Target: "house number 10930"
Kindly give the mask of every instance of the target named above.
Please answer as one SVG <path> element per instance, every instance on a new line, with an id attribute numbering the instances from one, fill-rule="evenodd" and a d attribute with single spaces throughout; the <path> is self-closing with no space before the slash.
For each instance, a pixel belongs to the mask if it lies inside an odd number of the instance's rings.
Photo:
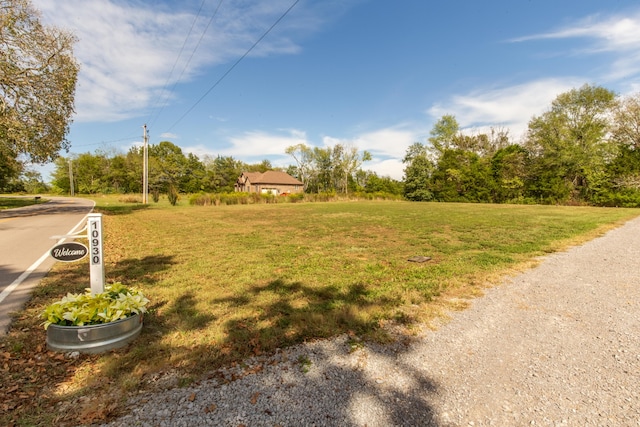
<path id="1" fill-rule="evenodd" d="M 87 231 L 90 249 L 90 276 L 91 290 L 93 294 L 104 292 L 104 262 L 103 258 L 102 221 L 102 214 L 96 213 L 92 213 L 88 215 L 88 226 Z"/>
<path id="2" fill-rule="evenodd" d="M 99 264 L 102 256 L 101 252 L 100 243 L 100 232 L 98 229 L 98 222 L 92 222 L 91 239 L 91 260 L 92 264 Z"/>

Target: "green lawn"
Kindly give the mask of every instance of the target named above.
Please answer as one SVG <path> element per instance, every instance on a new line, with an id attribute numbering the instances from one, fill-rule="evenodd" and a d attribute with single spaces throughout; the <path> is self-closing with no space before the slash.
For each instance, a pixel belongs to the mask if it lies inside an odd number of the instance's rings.
<path id="1" fill-rule="evenodd" d="M 118 402 L 126 393 L 143 387 L 143 381 L 156 373 L 173 370 L 185 385 L 214 368 L 287 345 L 348 332 L 379 341 L 389 339 L 383 326 L 392 320 L 411 329 L 414 324 L 428 321 L 444 309 L 464 306 L 464 300 L 480 294 L 489 283 L 532 264 L 536 257 L 586 241 L 639 214 L 639 210 L 604 208 L 391 202 L 347 202 L 203 207 L 161 204 L 139 205 L 119 203 L 113 198 L 96 199 L 104 217 L 106 279 L 139 287 L 152 302 L 142 334 L 129 349 L 98 356 L 86 356 L 47 365 L 40 383 L 25 381 L 20 391 L 26 396 L 30 389 L 37 405 L 16 406 L 16 414 L 32 423 L 60 422 L 60 408 L 84 395 L 84 401 L 96 403 L 95 396 L 111 396 L 97 420 L 117 411 Z M 44 307 L 67 292 L 88 288 L 88 265 L 84 261 L 72 264 L 58 263 L 37 291 L 9 337 L 1 341 L 0 352 L 20 361 L 38 354 L 41 360 L 58 360 L 43 347 L 45 334 L 37 317 Z M 24 377 L 23 371 L 2 371 L 2 385 Z M 66 417 L 82 422 L 81 406 L 72 404 Z M 415 254 L 433 258 L 422 264 L 406 261 Z"/>

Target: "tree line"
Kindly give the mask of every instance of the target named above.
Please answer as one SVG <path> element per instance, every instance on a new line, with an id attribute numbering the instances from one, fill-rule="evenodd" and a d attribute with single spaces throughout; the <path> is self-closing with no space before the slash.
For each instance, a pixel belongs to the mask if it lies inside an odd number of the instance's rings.
<path id="1" fill-rule="evenodd" d="M 454 115 L 445 115 L 438 120 L 431 130 L 428 142 L 422 143 L 417 142 L 409 147 L 404 158 L 404 195 L 408 200 L 425 201 L 511 203 L 576 204 L 640 207 L 640 94 L 622 97 L 607 89 L 599 86 L 585 85 L 561 94 L 552 103 L 548 110 L 530 120 L 523 140 L 516 143 L 511 139 L 508 130 L 492 128 L 486 133 L 471 135 L 462 133 Z"/>
<path id="2" fill-rule="evenodd" d="M 368 153 L 359 154 L 357 148 L 338 144 L 333 147 L 313 148 L 300 144 L 286 150 L 299 160 L 297 164 L 284 168 L 275 168 L 268 159 L 251 165 L 229 156 L 205 156 L 201 159 L 192 153 L 185 154 L 180 147 L 168 141 L 163 141 L 156 145 L 151 144 L 148 148 L 149 167 L 148 174 L 148 190 L 154 198 L 161 194 L 226 193 L 233 192 L 236 181 L 242 172 L 264 172 L 270 170 L 282 170 L 304 182 L 305 193 L 321 193 L 378 192 L 402 195 L 402 186 L 400 182 L 387 177 L 380 177 L 373 172 L 362 170 L 360 166 L 371 157 Z M 132 147 L 126 154 L 105 152 L 85 153 L 73 156 L 60 157 L 55 160 L 50 192 L 61 194 L 70 194 L 72 184 L 76 194 L 86 194 L 141 193 L 143 182 L 143 147 Z M 31 181 L 38 179 L 30 175 L 17 182 L 12 182 L 14 186 L 22 185 L 22 191 L 39 187 Z M 305 153 L 301 158 L 300 153 Z"/>

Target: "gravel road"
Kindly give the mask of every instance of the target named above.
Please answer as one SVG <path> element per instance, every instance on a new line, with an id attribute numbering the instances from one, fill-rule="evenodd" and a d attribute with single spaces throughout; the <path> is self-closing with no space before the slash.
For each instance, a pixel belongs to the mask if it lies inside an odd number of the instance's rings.
<path id="1" fill-rule="evenodd" d="M 391 346 L 357 345 L 346 336 L 287 349 L 270 356 L 247 361 L 243 366 L 219 372 L 224 378 L 236 380 L 224 384 L 220 375 L 187 388 L 175 388 L 152 394 L 141 394 L 131 400 L 129 413 L 108 426 L 446 426 L 640 426 L 640 217 L 582 246 L 545 257 L 539 266 L 504 282 L 473 301 L 469 309 L 454 313 L 451 320 L 434 331 L 428 330 L 409 341 Z"/>

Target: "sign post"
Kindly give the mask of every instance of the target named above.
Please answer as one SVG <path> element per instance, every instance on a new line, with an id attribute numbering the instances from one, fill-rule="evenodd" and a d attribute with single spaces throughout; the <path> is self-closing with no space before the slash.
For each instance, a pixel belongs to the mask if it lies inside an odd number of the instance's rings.
<path id="1" fill-rule="evenodd" d="M 89 241 L 90 265 L 90 281 L 91 293 L 95 295 L 95 294 L 104 292 L 104 286 L 105 276 L 103 254 L 103 240 L 102 213 L 88 213 L 87 232 L 87 237 Z"/>

